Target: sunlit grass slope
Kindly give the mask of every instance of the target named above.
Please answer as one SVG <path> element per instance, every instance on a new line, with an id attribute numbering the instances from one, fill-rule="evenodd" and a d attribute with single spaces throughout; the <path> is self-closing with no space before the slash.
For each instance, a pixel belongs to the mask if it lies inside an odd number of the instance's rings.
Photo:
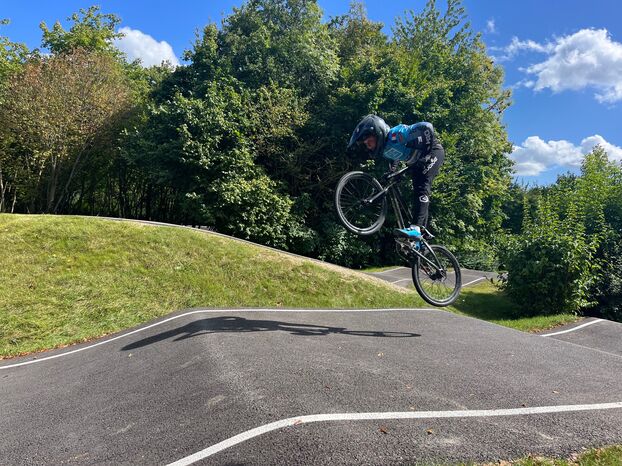
<path id="1" fill-rule="evenodd" d="M 421 307 L 425 304 L 414 291 L 395 287 L 357 273 L 284 254 L 264 248 L 194 230 L 79 217 L 8 215 L 0 215 L 0 358 L 70 344 L 127 328 L 180 309 L 196 307 L 372 308 L 391 307 Z"/>
<path id="2" fill-rule="evenodd" d="M 459 297 L 453 305 L 447 309 L 459 314 L 466 315 L 523 331 L 532 332 L 545 330 L 576 321 L 580 318 L 571 312 L 550 315 L 525 317 L 524 309 L 512 301 L 494 285 L 487 280 L 477 285 L 463 288 Z"/>

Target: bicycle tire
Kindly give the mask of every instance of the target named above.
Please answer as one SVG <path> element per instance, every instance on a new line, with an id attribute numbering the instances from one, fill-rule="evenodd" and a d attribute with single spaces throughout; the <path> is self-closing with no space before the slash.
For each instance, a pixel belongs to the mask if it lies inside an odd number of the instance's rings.
<path id="1" fill-rule="evenodd" d="M 386 196 L 381 197 L 373 204 L 366 205 L 361 202 L 384 189 L 380 183 L 373 176 L 359 171 L 346 173 L 339 181 L 335 192 L 335 204 L 338 216 L 345 228 L 355 234 L 364 236 L 376 233 L 382 226 L 386 218 L 388 208 Z"/>
<path id="2" fill-rule="evenodd" d="M 443 246 L 437 245 L 429 245 L 430 249 L 434 252 L 445 272 L 444 275 L 436 269 L 431 269 L 431 266 L 418 256 L 412 267 L 412 276 L 415 287 L 422 298 L 431 305 L 442 307 L 452 304 L 457 298 L 461 289 L 461 271 L 458 261 L 455 257 L 448 249 Z"/>

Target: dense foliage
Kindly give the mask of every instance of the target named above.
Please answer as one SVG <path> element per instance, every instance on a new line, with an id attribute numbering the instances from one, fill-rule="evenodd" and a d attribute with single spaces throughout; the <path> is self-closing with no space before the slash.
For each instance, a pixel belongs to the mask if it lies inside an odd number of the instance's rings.
<path id="1" fill-rule="evenodd" d="M 478 34 L 471 30 L 459 0 L 450 0 L 442 13 L 431 0 L 422 12 L 409 12 L 397 19 L 392 38 L 382 33 L 382 25 L 367 19 L 363 5 L 354 3 L 348 14 L 323 22 L 321 9 L 314 0 L 248 0 L 219 25 L 208 24 L 185 55 L 187 66 L 146 68 L 126 63 L 112 44 L 120 18 L 93 7 L 71 16 L 68 31 L 58 23 L 51 28 L 42 22 L 42 45 L 52 53 L 48 56 L 33 55 L 8 80 L 14 84 L 4 92 L 11 104 L 1 108 L 3 120 L 16 122 L 3 128 L 1 172 L 10 182 L 14 200 L 2 203 L 3 210 L 100 214 L 206 225 L 223 232 L 351 266 L 378 264 L 393 259 L 392 242 L 387 232 L 365 242 L 346 233 L 337 224 L 332 201 L 334 185 L 343 172 L 365 162 L 361 157 L 347 158 L 344 149 L 351 130 L 362 116 L 373 111 L 384 116 L 390 125 L 426 120 L 434 123 L 449 156 L 436 185 L 431 224 L 437 233 L 467 260 L 486 250 L 504 220 L 500 206 L 510 183 L 509 143 L 500 119 L 509 102 L 509 92 L 502 89 L 502 70 L 490 60 Z M 56 134 L 64 127 L 58 123 L 75 102 L 42 98 L 36 111 L 25 104 L 33 94 L 43 96 L 41 83 L 23 79 L 43 68 L 52 69 L 56 80 L 45 80 L 53 90 L 62 80 L 69 92 L 82 86 L 67 81 L 60 64 L 76 60 L 75 55 L 94 63 L 91 69 L 103 76 L 112 76 L 120 70 L 126 79 L 105 90 L 108 95 L 128 95 L 109 115 L 110 126 L 118 131 L 95 142 L 96 125 L 71 141 Z"/>
<path id="2" fill-rule="evenodd" d="M 0 212 L 49 212 L 117 216 L 207 226 L 221 232 L 352 267 L 389 264 L 396 261 L 390 223 L 378 234 L 364 239 L 349 234 L 338 224 L 333 205 L 334 186 L 345 171 L 361 167 L 381 174 L 387 164 L 368 160 L 360 153 L 345 154 L 345 144 L 359 119 L 370 112 L 382 115 L 390 125 L 426 120 L 434 124 L 448 156 L 434 185 L 430 225 L 439 240 L 456 252 L 464 266 L 492 269 L 503 264 L 510 270 L 505 289 L 533 312 L 583 308 L 591 304 L 615 316 L 620 314 L 620 227 L 622 215 L 619 171 L 602 154 L 587 161 L 582 177 L 563 177 L 553 188 L 528 190 L 511 184 L 510 145 L 501 117 L 510 103 L 510 91 L 503 88 L 503 69 L 493 63 L 478 33 L 472 30 L 460 0 L 448 0 L 441 10 L 432 0 L 420 11 L 409 11 L 397 18 L 391 36 L 384 34 L 383 25 L 367 18 L 363 3 L 352 3 L 349 13 L 325 21 L 316 0 L 247 0 L 219 25 L 207 24 L 184 56 L 186 65 L 143 68 L 139 62 L 129 63 L 114 44 L 121 19 L 92 6 L 69 17 L 71 28 L 41 23 L 43 54 L 0 37 Z M 532 304 L 533 290 L 539 290 L 549 300 Z M 590 194 L 595 185 L 599 190 L 599 205 Z M 567 289 L 547 292 L 562 280 Z M 588 203 L 568 202 L 572 199 L 592 199 Z"/>
<path id="3" fill-rule="evenodd" d="M 622 166 L 609 161 L 603 148 L 598 147 L 586 156 L 579 176 L 562 176 L 554 185 L 524 193 L 523 227 L 521 233 L 512 235 L 500 250 L 501 263 L 508 272 L 503 286 L 515 300 L 524 304 L 527 312 L 541 314 L 584 310 L 622 321 L 622 269 L 620 265 L 622 246 Z"/>
<path id="4" fill-rule="evenodd" d="M 525 306 L 525 313 L 531 315 L 559 313 L 563 311 L 577 311 L 587 305 L 587 291 L 596 271 L 593 249 L 594 245 L 586 235 L 584 225 L 571 216 L 561 220 L 553 209 L 552 200 L 545 198 L 539 200 L 534 217 L 527 214 L 522 234 L 509 238 L 500 251 L 500 257 L 508 274 L 504 281 L 503 286 L 511 297 Z"/>

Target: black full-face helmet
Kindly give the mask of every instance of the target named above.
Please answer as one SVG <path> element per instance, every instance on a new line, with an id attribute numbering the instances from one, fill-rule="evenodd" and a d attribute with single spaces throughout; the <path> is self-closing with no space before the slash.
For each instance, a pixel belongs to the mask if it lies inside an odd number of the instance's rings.
<path id="1" fill-rule="evenodd" d="M 377 142 L 376 149 L 370 154 L 374 156 L 381 154 L 384 149 L 385 141 L 390 128 L 383 119 L 376 115 L 371 114 L 364 117 L 357 125 L 352 135 L 348 144 L 348 149 L 350 149 L 356 145 L 363 142 L 365 138 L 371 135 L 375 135 L 377 138 Z"/>

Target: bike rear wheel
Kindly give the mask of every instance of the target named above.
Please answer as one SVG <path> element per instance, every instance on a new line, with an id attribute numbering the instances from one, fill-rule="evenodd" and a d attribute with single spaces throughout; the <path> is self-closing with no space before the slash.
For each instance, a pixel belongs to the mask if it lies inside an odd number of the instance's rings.
<path id="1" fill-rule="evenodd" d="M 447 306 L 453 303 L 457 298 L 461 289 L 461 273 L 459 263 L 453 254 L 443 246 L 437 245 L 431 245 L 422 253 L 431 263 L 431 264 L 418 256 L 412 267 L 412 276 L 415 287 L 423 299 L 427 302 L 435 306 Z"/>
<path id="2" fill-rule="evenodd" d="M 370 235 L 376 232 L 382 227 L 387 215 L 387 200 L 385 195 L 380 196 L 372 202 L 370 200 L 384 189 L 381 185 L 373 176 L 363 172 L 350 172 L 343 176 L 338 183 L 335 194 L 335 201 L 337 213 L 342 224 L 350 231 L 359 235 Z"/>

